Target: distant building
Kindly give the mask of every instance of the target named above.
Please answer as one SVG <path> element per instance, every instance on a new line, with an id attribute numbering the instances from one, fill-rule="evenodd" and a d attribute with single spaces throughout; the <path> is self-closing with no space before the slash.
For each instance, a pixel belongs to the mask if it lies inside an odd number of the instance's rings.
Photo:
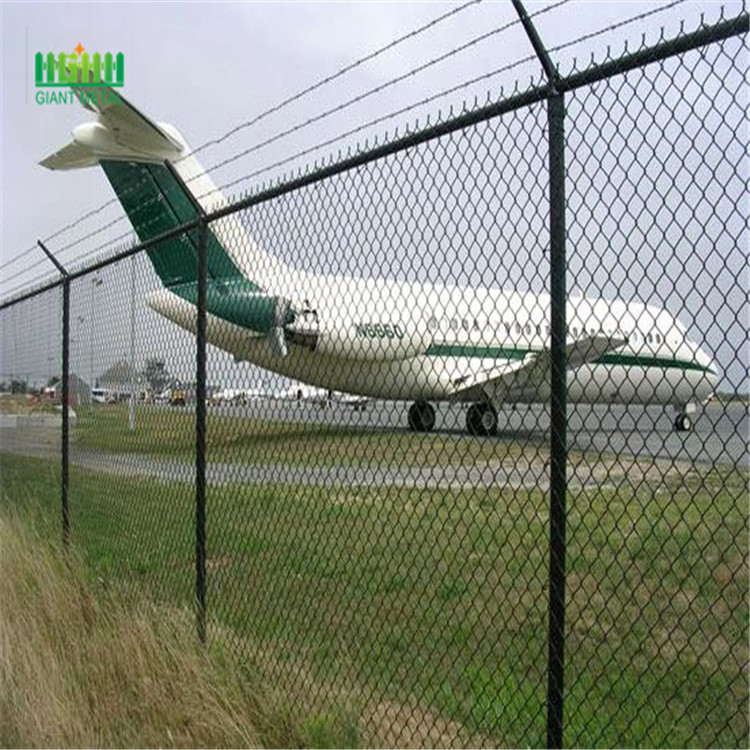
<path id="1" fill-rule="evenodd" d="M 107 391 L 109 400 L 116 401 L 123 401 L 129 398 L 131 393 L 131 387 L 134 386 L 137 401 L 143 401 L 148 400 L 150 394 L 148 384 L 144 382 L 144 378 L 136 373 L 133 379 L 132 370 L 130 363 L 121 359 L 96 378 L 96 389 Z"/>
<path id="2" fill-rule="evenodd" d="M 107 390 L 116 395 L 121 393 L 130 395 L 131 377 L 132 369 L 129 362 L 124 360 L 120 360 L 106 370 L 96 378 L 96 387 Z"/>

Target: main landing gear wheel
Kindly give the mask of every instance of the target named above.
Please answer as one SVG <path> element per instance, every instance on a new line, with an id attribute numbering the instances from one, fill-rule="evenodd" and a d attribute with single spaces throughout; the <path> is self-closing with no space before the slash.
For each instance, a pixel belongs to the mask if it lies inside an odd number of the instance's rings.
<path id="1" fill-rule="evenodd" d="M 419 432 L 430 432 L 435 427 L 436 415 L 434 407 L 429 403 L 420 401 L 411 405 L 408 412 L 408 423 L 410 431 Z"/>
<path id="2" fill-rule="evenodd" d="M 492 405 L 484 403 L 478 403 L 470 406 L 467 412 L 466 420 L 467 430 L 470 435 L 483 436 L 497 434 L 498 428 L 498 416 L 497 412 Z"/>
<path id="3" fill-rule="evenodd" d="M 687 414 L 679 414 L 675 419 L 674 425 L 676 430 L 679 432 L 689 432 L 692 428 L 692 421 L 691 417 Z"/>

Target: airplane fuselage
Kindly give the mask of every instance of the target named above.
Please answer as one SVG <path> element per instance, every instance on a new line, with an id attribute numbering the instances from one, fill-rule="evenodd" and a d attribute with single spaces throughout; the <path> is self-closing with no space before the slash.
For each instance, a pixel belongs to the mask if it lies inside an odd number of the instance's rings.
<path id="1" fill-rule="evenodd" d="M 400 400 L 448 401 L 543 402 L 549 399 L 548 382 L 519 385 L 489 394 L 479 386 L 464 388 L 467 377 L 480 381 L 483 373 L 550 348 L 549 296 L 542 294 L 409 282 L 314 275 L 295 272 L 288 289 L 276 287 L 318 324 L 322 341 L 328 334 L 334 343 L 325 351 L 291 344 L 286 357 L 280 357 L 268 339 L 210 313 L 207 317 L 207 340 L 235 357 L 311 385 L 376 398 Z M 626 342 L 615 350 L 568 371 L 568 399 L 573 402 L 684 404 L 704 400 L 714 391 L 718 375 L 709 357 L 688 339 L 684 327 L 666 311 L 636 303 L 577 297 L 567 301 L 568 341 L 600 334 L 620 337 Z M 150 295 L 149 305 L 184 328 L 194 331 L 195 307 L 165 289 Z"/>
<path id="2" fill-rule="evenodd" d="M 550 398 L 550 304 L 548 294 L 490 288 L 317 274 L 290 266 L 272 248 L 266 249 L 251 216 L 232 211 L 207 227 L 205 244 L 207 275 L 207 340 L 236 358 L 314 386 L 367 397 L 415 401 L 408 416 L 412 429 L 433 429 L 435 413 L 430 401 L 475 402 L 467 411 L 467 425 L 474 434 L 491 433 L 498 427 L 494 405 L 510 402 L 543 402 Z M 719 376 L 709 357 L 687 337 L 685 328 L 668 312 L 639 303 L 578 297 L 567 300 L 568 399 L 573 402 L 688 404 L 705 400 L 714 390 Z M 195 201 L 207 212 L 229 204 L 173 125 L 152 122 L 122 97 L 117 106 L 97 108 L 97 121 L 80 124 L 73 132 L 73 141 L 41 162 L 50 169 L 73 169 L 100 164 L 143 243 L 193 218 Z M 186 233 L 145 250 L 163 287 L 146 298 L 152 309 L 189 331 L 196 331 L 197 247 L 195 234 Z M 320 243 L 318 261 L 327 262 L 333 250 Z M 499 257 L 513 251 L 500 247 Z"/>

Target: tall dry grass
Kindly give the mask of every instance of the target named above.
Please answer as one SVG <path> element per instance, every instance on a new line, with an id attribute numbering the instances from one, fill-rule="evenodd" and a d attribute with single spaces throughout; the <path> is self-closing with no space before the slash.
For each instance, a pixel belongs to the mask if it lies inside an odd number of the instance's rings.
<path id="1" fill-rule="evenodd" d="M 102 591 L 88 582 L 81 562 L 42 539 L 20 519 L 0 514 L 0 746 L 153 746 L 172 747 L 195 746 L 239 747 L 256 746 L 296 746 L 310 744 L 304 717 L 297 716 L 293 706 L 279 702 L 244 672 L 241 676 L 196 643 L 192 613 Z M 325 745 L 352 738 L 351 732 L 339 737 L 325 732 Z M 320 717 L 312 717 L 318 733 Z"/>

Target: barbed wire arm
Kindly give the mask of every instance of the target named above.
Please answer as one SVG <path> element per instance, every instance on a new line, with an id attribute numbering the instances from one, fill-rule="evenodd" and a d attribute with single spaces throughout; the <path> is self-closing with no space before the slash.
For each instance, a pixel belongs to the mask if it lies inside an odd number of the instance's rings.
<path id="1" fill-rule="evenodd" d="M 45 245 L 41 240 L 37 240 L 37 244 L 42 250 L 47 257 L 54 265 L 64 278 L 67 278 L 69 275 L 67 271 L 64 266 L 60 263 L 54 255 Z"/>

